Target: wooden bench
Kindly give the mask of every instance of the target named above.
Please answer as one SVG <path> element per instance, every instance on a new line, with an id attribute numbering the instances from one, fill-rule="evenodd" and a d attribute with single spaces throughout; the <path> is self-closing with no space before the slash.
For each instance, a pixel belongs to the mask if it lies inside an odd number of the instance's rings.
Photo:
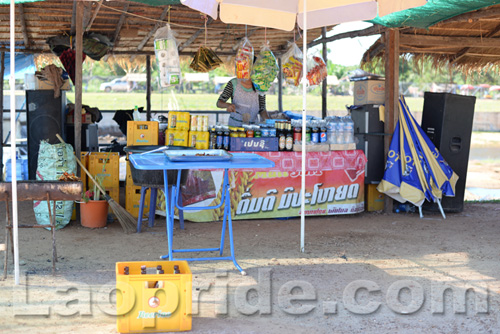
<path id="1" fill-rule="evenodd" d="M 52 236 L 52 273 L 55 274 L 55 263 L 57 260 L 55 230 L 56 224 L 55 209 L 56 201 L 62 200 L 65 201 L 72 201 L 81 199 L 81 195 L 83 190 L 83 186 L 82 182 L 44 181 L 17 181 L 17 195 L 18 201 L 47 201 L 50 223 L 50 225 L 40 225 L 36 224 L 32 225 L 22 224 L 18 224 L 18 228 L 47 228 L 51 230 Z M 12 201 L 12 182 L 0 182 L 0 201 L 5 201 L 6 213 L 6 229 L 5 244 L 0 244 L 0 251 L 5 250 L 4 269 L 3 279 L 6 279 L 7 273 L 9 238 L 11 243 L 11 251 L 14 252 L 12 230 L 13 227 L 8 203 Z M 52 209 L 50 206 L 50 201 L 53 201 Z"/>

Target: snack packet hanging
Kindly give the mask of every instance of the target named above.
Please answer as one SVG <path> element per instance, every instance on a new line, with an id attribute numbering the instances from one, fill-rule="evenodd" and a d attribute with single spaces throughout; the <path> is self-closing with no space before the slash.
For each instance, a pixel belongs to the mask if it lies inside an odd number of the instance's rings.
<path id="1" fill-rule="evenodd" d="M 252 70 L 251 79 L 255 88 L 260 92 L 264 92 L 268 91 L 276 77 L 279 70 L 276 59 L 270 48 L 268 42 L 262 46 L 257 59 L 254 65 Z"/>
<path id="2" fill-rule="evenodd" d="M 254 50 L 250 42 L 247 37 L 243 37 L 242 43 L 237 52 L 235 59 L 235 67 L 236 77 L 239 79 L 250 79 L 254 55 Z"/>
<path id="3" fill-rule="evenodd" d="M 282 56 L 282 71 L 286 82 L 295 86 L 299 85 L 302 78 L 302 73 L 303 63 L 302 65 L 303 58 L 303 54 L 299 47 L 298 47 L 296 43 L 291 43 L 291 45 L 286 53 Z"/>
<path id="4" fill-rule="evenodd" d="M 307 66 L 308 71 L 306 77 L 310 86 L 319 85 L 327 76 L 327 67 L 321 56 L 317 55 L 313 55 L 310 57 L 308 57 Z"/>
<path id="5" fill-rule="evenodd" d="M 168 23 L 166 26 L 159 29 L 156 31 L 154 39 L 155 53 L 159 69 L 160 86 L 163 87 L 180 84 L 181 74 L 177 43 L 173 32 Z"/>

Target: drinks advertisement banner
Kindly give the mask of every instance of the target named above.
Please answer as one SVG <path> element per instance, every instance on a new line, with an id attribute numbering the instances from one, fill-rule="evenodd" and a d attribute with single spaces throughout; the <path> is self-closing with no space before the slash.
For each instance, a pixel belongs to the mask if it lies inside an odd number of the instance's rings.
<path id="1" fill-rule="evenodd" d="M 301 202 L 301 152 L 258 152 L 258 154 L 275 162 L 275 167 L 267 169 L 231 170 L 229 176 L 232 219 L 254 219 L 288 217 L 300 216 Z M 364 211 L 364 170 L 367 159 L 361 150 L 347 150 L 349 151 L 307 152 L 306 170 L 305 215 L 310 216 L 346 214 L 352 214 Z M 223 170 L 215 171 L 198 171 L 190 174 L 186 183 L 182 188 L 183 198 L 183 203 L 191 207 L 213 205 L 220 203 L 223 177 Z M 224 207 L 214 210 L 184 211 L 184 219 L 197 222 L 219 221 L 223 219 Z M 158 201 L 157 213 L 164 213 L 164 200 Z"/>

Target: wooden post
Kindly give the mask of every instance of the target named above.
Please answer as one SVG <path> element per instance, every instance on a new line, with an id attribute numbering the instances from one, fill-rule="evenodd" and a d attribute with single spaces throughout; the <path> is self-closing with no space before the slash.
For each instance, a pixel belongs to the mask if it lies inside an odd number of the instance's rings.
<path id="1" fill-rule="evenodd" d="M 76 44 L 75 49 L 76 53 L 75 58 L 75 98 L 74 121 L 74 136 L 75 140 L 74 142 L 76 157 L 80 159 L 81 151 L 81 125 L 82 97 L 82 66 L 83 58 L 82 54 L 83 50 L 83 21 L 84 3 L 78 0 L 76 8 Z M 77 175 L 81 175 L 80 171 Z"/>
<path id="2" fill-rule="evenodd" d="M 278 65 L 279 69 L 278 74 L 278 108 L 279 112 L 283 112 L 283 101 L 282 96 L 283 92 L 282 90 L 283 84 L 282 65 L 281 57 L 278 57 Z"/>
<path id="3" fill-rule="evenodd" d="M 151 59 L 150 55 L 146 55 L 146 72 L 147 76 L 146 85 L 146 101 L 147 117 L 147 121 L 151 121 Z"/>
<path id="4" fill-rule="evenodd" d="M 384 132 L 391 135 L 385 135 L 384 146 L 384 156 L 386 161 L 393 132 L 398 121 L 399 109 L 399 30 L 395 29 L 390 29 L 385 32 L 385 115 Z M 393 209 L 393 199 L 386 195 L 385 199 L 384 212 L 388 213 L 392 213 Z"/>
<path id="5" fill-rule="evenodd" d="M 327 78 L 324 79 L 322 83 L 322 118 L 324 119 L 327 115 Z M 323 59 L 326 65 L 327 63 L 327 44 L 325 38 L 326 40 L 326 27 L 322 27 L 322 40 L 323 38 L 322 47 L 322 55 Z"/>
<path id="6" fill-rule="evenodd" d="M 0 54 L 0 79 L 1 77 L 0 84 L 0 104 L 1 110 L 0 117 L 1 115 L 0 128 L 0 171 L 3 171 L 3 120 L 3 116 L 4 110 L 3 106 L 4 84 L 3 86 L 4 79 L 3 81 L 5 66 L 5 53 L 3 50 Z M 3 173 L 0 173 L 0 181 L 3 181 Z"/>

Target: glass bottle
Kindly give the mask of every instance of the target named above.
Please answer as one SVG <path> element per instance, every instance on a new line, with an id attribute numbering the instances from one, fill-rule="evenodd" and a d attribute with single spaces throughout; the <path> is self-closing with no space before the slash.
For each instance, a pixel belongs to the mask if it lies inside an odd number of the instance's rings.
<path id="1" fill-rule="evenodd" d="M 219 124 L 217 127 L 216 125 L 216 149 L 222 149 L 223 147 L 223 133 L 222 128 Z"/>
<path id="2" fill-rule="evenodd" d="M 255 138 L 259 138 L 262 137 L 262 133 L 260 127 L 261 126 L 255 125 L 254 128 L 254 136 Z"/>
<path id="3" fill-rule="evenodd" d="M 288 121 L 287 125 L 286 138 L 286 142 L 285 147 L 286 145 L 286 151 L 293 151 L 293 142 L 294 144 L 292 128 L 290 121 L 289 123 Z"/>
<path id="4" fill-rule="evenodd" d="M 229 150 L 229 141 L 230 143 L 229 128 L 227 127 L 225 127 L 223 135 L 223 149 L 228 150 Z"/>
<path id="5" fill-rule="evenodd" d="M 215 149 L 217 145 L 217 135 L 215 126 L 213 126 L 210 128 L 209 143 L 209 149 Z"/>
<path id="6" fill-rule="evenodd" d="M 278 130 L 279 144 L 279 151 L 285 151 L 286 149 L 286 133 L 284 127 L 284 123 L 280 121 Z"/>
<path id="7" fill-rule="evenodd" d="M 296 143 L 297 144 L 301 142 L 302 138 L 302 130 L 301 123 L 300 121 L 296 121 L 293 129 L 294 131 L 293 135 L 294 143 Z"/>

